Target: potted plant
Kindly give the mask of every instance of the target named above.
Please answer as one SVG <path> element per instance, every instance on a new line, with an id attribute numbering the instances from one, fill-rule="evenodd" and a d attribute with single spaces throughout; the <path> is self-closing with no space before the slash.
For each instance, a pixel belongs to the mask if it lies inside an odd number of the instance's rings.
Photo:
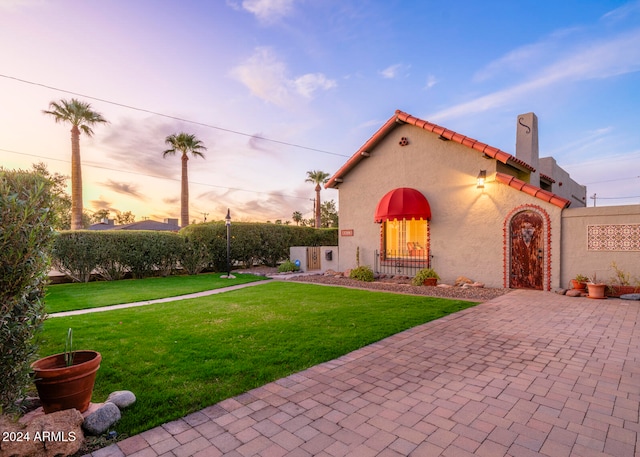
<path id="1" fill-rule="evenodd" d="M 614 261 L 610 264 L 614 271 L 614 275 L 609 280 L 610 283 L 607 289 L 607 295 L 614 297 L 619 297 L 622 295 L 636 293 L 640 290 L 640 282 L 637 278 L 634 281 L 636 285 L 632 287 L 630 273 L 621 270 Z"/>
<path id="2" fill-rule="evenodd" d="M 437 282 L 440 278 L 438 274 L 434 270 L 430 268 L 425 268 L 418 271 L 415 276 L 412 280 L 412 284 L 417 286 L 421 285 L 432 286 L 436 286 Z"/>
<path id="3" fill-rule="evenodd" d="M 605 292 L 606 284 L 598 282 L 596 274 L 594 274 L 587 283 L 588 293 L 588 298 L 601 299 L 605 299 Z"/>
<path id="4" fill-rule="evenodd" d="M 585 290 L 589 279 L 588 277 L 580 274 L 577 274 L 572 280 L 571 278 L 571 283 L 572 289 L 579 290 Z"/>
<path id="5" fill-rule="evenodd" d="M 40 359 L 31 364 L 34 374 L 34 381 L 45 413 L 51 413 L 57 411 L 74 408 L 81 412 L 87 411 L 90 403 L 97 371 L 100 366 L 101 354 L 95 351 L 81 350 L 73 351 L 72 330 L 69 327 L 65 343 L 65 352 Z"/>

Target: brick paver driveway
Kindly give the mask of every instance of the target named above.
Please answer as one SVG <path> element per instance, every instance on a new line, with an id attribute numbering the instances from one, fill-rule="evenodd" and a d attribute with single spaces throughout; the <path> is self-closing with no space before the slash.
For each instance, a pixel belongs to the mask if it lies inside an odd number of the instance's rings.
<path id="1" fill-rule="evenodd" d="M 532 456 L 639 456 L 640 330 L 638 323 L 640 302 L 565 297 L 549 293 L 519 290 L 481 305 L 401 333 L 337 359 L 309 369 L 92 453 L 93 457 L 118 456 L 348 456 Z"/>

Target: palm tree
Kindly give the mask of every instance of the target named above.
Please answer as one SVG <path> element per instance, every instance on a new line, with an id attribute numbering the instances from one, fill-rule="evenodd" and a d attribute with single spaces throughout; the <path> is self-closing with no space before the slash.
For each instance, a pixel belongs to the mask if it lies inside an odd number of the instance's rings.
<path id="1" fill-rule="evenodd" d="M 299 225 L 302 220 L 302 213 L 298 211 L 294 211 L 292 214 L 292 218 L 295 223 L 299 226 Z"/>
<path id="2" fill-rule="evenodd" d="M 55 122 L 68 123 L 72 125 L 71 132 L 71 144 L 72 148 L 71 169 L 71 191 L 72 197 L 71 220 L 71 230 L 83 229 L 83 204 L 81 163 L 79 138 L 81 132 L 85 133 L 89 137 L 93 135 L 93 131 L 91 127 L 95 124 L 107 122 L 100 113 L 93 111 L 90 104 L 73 98 L 70 100 L 63 99 L 58 102 L 51 102 L 49 105 L 50 110 L 43 110 L 43 114 L 48 114 L 54 116 Z"/>
<path id="3" fill-rule="evenodd" d="M 166 136 L 165 143 L 172 148 L 163 152 L 163 158 L 169 155 L 174 155 L 178 150 L 181 154 L 182 165 L 181 186 L 181 227 L 189 226 L 189 199 L 188 176 L 187 165 L 189 160 L 188 155 L 189 151 L 195 157 L 205 157 L 201 151 L 208 149 L 202 143 L 194 134 L 180 133 Z"/>
<path id="4" fill-rule="evenodd" d="M 316 183 L 315 189 L 316 193 L 315 210 L 315 227 L 320 229 L 321 219 L 320 194 L 321 188 L 321 184 L 325 184 L 327 182 L 330 175 L 328 173 L 321 171 L 314 170 L 312 171 L 307 171 L 307 179 L 304 181 L 307 182 Z"/>

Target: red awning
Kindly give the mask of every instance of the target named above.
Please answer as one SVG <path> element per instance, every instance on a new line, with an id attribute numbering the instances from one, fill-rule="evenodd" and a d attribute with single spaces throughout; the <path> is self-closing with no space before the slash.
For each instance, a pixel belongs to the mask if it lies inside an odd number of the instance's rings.
<path id="1" fill-rule="evenodd" d="M 429 203 L 422 193 L 412 188 L 397 188 L 385 194 L 379 202 L 377 206 L 374 219 L 377 224 L 387 220 L 400 219 L 421 219 L 431 220 L 431 211 Z"/>

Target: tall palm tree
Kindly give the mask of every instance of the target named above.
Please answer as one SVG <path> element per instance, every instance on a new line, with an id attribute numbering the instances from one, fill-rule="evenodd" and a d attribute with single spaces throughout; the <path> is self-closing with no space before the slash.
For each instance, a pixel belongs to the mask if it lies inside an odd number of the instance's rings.
<path id="1" fill-rule="evenodd" d="M 163 152 L 163 158 L 169 155 L 173 155 L 177 152 L 181 153 L 182 166 L 181 185 L 181 227 L 189 226 L 189 199 L 188 176 L 187 165 L 189 160 L 188 155 L 189 151 L 195 157 L 204 157 L 204 153 L 200 152 L 208 149 L 198 140 L 194 134 L 180 133 L 166 136 L 165 143 L 171 147 Z"/>
<path id="2" fill-rule="evenodd" d="M 320 198 L 321 184 L 325 184 L 327 182 L 330 175 L 322 171 L 314 170 L 312 171 L 307 171 L 307 179 L 304 181 L 307 182 L 316 183 L 315 190 L 316 194 L 315 209 L 315 227 L 320 229 L 321 223 L 321 215 Z"/>
<path id="3" fill-rule="evenodd" d="M 71 169 L 71 191 L 72 197 L 71 220 L 71 230 L 83 229 L 83 209 L 82 180 L 80 146 L 79 140 L 81 131 L 89 137 L 93 135 L 93 131 L 91 127 L 95 124 L 107 122 L 100 113 L 93 111 L 90 104 L 73 98 L 70 100 L 63 99 L 58 102 L 50 102 L 49 106 L 50 110 L 43 110 L 43 113 L 53 116 L 56 123 L 67 123 L 71 124 L 71 144 L 72 148 Z"/>

